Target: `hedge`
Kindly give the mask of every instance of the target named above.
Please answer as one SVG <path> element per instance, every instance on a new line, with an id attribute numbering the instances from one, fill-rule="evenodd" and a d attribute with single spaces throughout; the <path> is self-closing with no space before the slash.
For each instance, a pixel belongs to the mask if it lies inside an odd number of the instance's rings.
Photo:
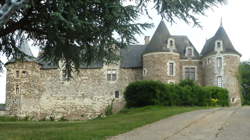
<path id="1" fill-rule="evenodd" d="M 177 106 L 229 106 L 229 101 L 228 92 L 226 89 L 217 87 L 202 87 L 197 84 L 193 81 L 189 80 L 185 80 L 177 84 L 166 84 L 159 81 L 149 81 L 143 80 L 145 81 L 140 81 L 134 82 L 129 84 L 124 93 L 126 102 L 127 102 L 127 107 L 140 107 L 150 105 L 154 105 Z"/>

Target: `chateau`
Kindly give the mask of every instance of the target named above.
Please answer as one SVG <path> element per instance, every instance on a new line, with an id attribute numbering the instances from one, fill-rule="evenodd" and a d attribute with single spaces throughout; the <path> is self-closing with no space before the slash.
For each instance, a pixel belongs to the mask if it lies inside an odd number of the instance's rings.
<path id="1" fill-rule="evenodd" d="M 55 65 L 33 58 L 25 58 L 24 62 L 20 62 L 13 59 L 6 63 L 7 73 L 6 96 L 6 111 L 11 115 L 22 117 L 28 116 L 36 119 L 53 118 L 58 119 L 62 118 L 71 119 L 88 119 L 96 117 L 105 112 L 107 106 L 113 103 L 113 111 L 121 110 L 125 103 L 123 93 L 127 85 L 131 82 L 139 80 L 159 80 L 166 83 L 177 83 L 182 80 L 187 79 L 191 79 L 204 86 L 217 86 L 227 88 L 230 94 L 230 105 L 240 105 L 240 89 L 239 82 L 237 78 L 241 54 L 235 50 L 231 42 L 222 25 L 218 29 L 214 36 L 206 41 L 204 47 L 199 54 L 187 36 L 179 36 L 171 35 L 163 21 L 161 21 L 156 30 L 151 40 L 146 36 L 144 45 L 132 45 L 120 50 L 121 59 L 117 65 L 107 65 L 100 63 L 80 66 L 79 74 L 75 74 L 73 79 L 66 81 L 62 78 L 62 72 L 59 65 Z M 29 56 L 33 56 L 27 44 L 23 43 L 20 50 Z"/>

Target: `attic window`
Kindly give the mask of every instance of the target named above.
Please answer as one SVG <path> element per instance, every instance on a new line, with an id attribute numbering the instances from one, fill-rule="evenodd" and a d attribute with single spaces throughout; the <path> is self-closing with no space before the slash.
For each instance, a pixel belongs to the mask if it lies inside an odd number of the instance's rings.
<path id="1" fill-rule="evenodd" d="M 223 51 L 223 44 L 222 40 L 217 40 L 215 43 L 215 50 L 216 52 L 220 52 Z"/>
<path id="2" fill-rule="evenodd" d="M 175 42 L 173 38 L 169 38 L 168 40 L 168 44 L 167 47 L 172 50 L 175 48 Z"/>
<path id="3" fill-rule="evenodd" d="M 186 50 L 186 56 L 188 57 L 192 57 L 193 55 L 193 48 L 191 47 L 187 47 Z"/>
<path id="4" fill-rule="evenodd" d="M 170 46 L 174 46 L 174 44 L 173 40 L 170 40 Z"/>

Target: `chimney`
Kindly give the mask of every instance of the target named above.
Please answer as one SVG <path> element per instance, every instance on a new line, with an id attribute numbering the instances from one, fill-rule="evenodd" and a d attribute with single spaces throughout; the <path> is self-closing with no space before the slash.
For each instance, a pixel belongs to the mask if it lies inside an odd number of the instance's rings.
<path id="1" fill-rule="evenodd" d="M 149 43 L 150 41 L 150 36 L 146 36 L 144 37 L 145 45 Z"/>

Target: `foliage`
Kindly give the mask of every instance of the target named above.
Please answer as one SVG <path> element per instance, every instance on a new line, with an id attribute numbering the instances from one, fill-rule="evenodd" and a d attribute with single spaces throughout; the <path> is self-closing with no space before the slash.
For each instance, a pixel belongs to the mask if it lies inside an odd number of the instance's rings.
<path id="1" fill-rule="evenodd" d="M 108 116 L 113 114 L 113 107 L 114 99 L 110 102 L 112 103 L 108 105 L 105 111 L 105 115 Z"/>
<path id="2" fill-rule="evenodd" d="M 136 23 L 137 20 L 142 14 L 147 13 L 147 4 L 151 2 L 147 0 L 139 0 L 135 5 L 126 5 L 126 1 L 114 0 L 34 0 L 30 0 L 28 4 L 12 13 L 12 14 L 8 21 L 4 25 L 0 27 L 0 53 L 3 53 L 5 56 L 18 58 L 22 53 L 17 49 L 21 44 L 23 40 L 33 40 L 35 45 L 39 46 L 43 50 L 42 57 L 44 60 L 51 61 L 57 65 L 60 60 L 64 60 L 65 64 L 65 74 L 71 77 L 71 73 L 74 69 L 78 69 L 81 63 L 89 64 L 97 62 L 110 63 L 118 59 L 117 55 L 117 50 L 131 44 L 136 42 L 135 34 L 142 34 L 142 30 L 152 27 L 150 23 Z M 223 0 L 202 0 L 198 1 L 192 0 L 154 0 L 153 2 L 155 9 L 160 15 L 168 21 L 174 22 L 176 17 L 187 22 L 193 22 L 195 26 L 199 23 L 195 15 L 201 14 L 203 15 L 205 10 L 215 5 L 223 2 Z M 1 1 L 0 4 L 3 5 L 6 1 Z"/>
<path id="3" fill-rule="evenodd" d="M 155 105 L 176 106 L 218 106 L 216 105 L 224 106 L 228 106 L 229 102 L 228 91 L 225 89 L 218 87 L 202 87 L 198 85 L 193 81 L 189 80 L 184 80 L 178 84 L 165 84 L 158 81 L 139 81 L 129 84 L 124 93 L 128 108 L 129 107 L 139 107 L 149 105 Z"/>
<path id="4" fill-rule="evenodd" d="M 209 105 L 214 105 L 212 104 L 217 103 L 216 105 L 224 106 L 228 106 L 229 104 L 229 98 L 228 91 L 226 89 L 218 87 L 214 87 L 210 86 L 211 87 L 207 86 L 209 87 L 204 87 L 204 93 L 209 97 L 211 102 L 210 101 Z"/>
<path id="5" fill-rule="evenodd" d="M 250 63 L 248 62 L 244 62 L 240 64 L 240 78 L 242 94 L 244 99 L 243 100 L 243 104 L 250 105 Z"/>
<path id="6" fill-rule="evenodd" d="M 201 109 L 207 109 L 204 107 L 175 107 L 153 106 L 148 106 L 146 107 L 130 109 L 126 109 L 120 113 L 109 116 L 105 118 L 85 121 L 60 121 L 56 122 L 46 121 L 36 122 L 38 121 L 13 122 L 11 120 L 2 121 L 0 116 L 0 140 L 11 140 L 15 139 L 22 140 L 70 140 L 103 140 L 110 136 L 114 136 L 119 134 L 124 133 L 147 124 L 149 124 L 168 117 L 185 112 Z"/>
<path id="7" fill-rule="evenodd" d="M 127 102 L 127 106 L 130 107 L 139 107 L 149 105 L 161 104 L 162 103 L 161 100 L 164 99 L 169 100 L 167 94 L 163 94 L 166 93 L 167 93 L 165 85 L 159 81 L 139 81 L 131 83 L 130 83 L 125 92 L 125 98 Z M 161 98 L 163 99 L 160 99 Z"/>

